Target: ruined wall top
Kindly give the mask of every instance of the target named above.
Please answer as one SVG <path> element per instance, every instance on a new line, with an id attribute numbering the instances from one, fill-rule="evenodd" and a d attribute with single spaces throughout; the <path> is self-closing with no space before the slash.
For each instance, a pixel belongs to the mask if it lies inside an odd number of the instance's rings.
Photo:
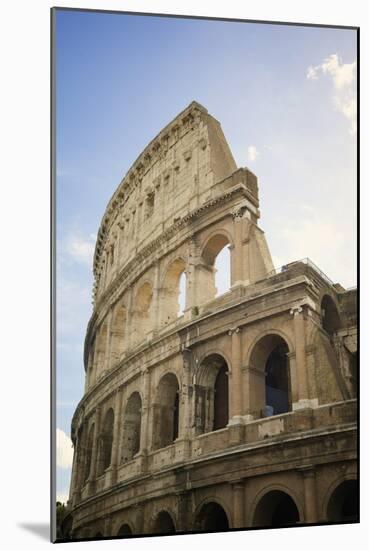
<path id="1" fill-rule="evenodd" d="M 108 204 L 99 229 L 94 257 L 95 298 L 106 283 L 106 273 L 115 262 L 119 268 L 126 264 L 143 248 L 180 219 L 205 203 L 212 197 L 211 190 L 214 185 L 229 176 L 237 170 L 236 164 L 218 121 L 202 106 L 196 102 L 192 102 L 151 141 L 130 168 L 118 187 Z M 250 173 L 254 180 L 253 194 L 257 197 L 257 189 L 256 178 Z"/>

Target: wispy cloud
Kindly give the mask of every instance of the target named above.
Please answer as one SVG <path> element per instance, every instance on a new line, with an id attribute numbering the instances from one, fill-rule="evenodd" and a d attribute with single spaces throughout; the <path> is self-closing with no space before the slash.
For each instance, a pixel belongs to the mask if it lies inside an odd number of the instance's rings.
<path id="1" fill-rule="evenodd" d="M 56 440 L 57 462 L 57 467 L 65 469 L 68 469 L 72 467 L 73 457 L 73 447 L 71 439 L 67 436 L 65 432 L 58 428 L 57 427 L 56 434 Z"/>
<path id="2" fill-rule="evenodd" d="M 307 80 L 317 80 L 322 75 L 327 75 L 331 78 L 333 86 L 333 103 L 336 110 L 342 114 L 349 122 L 349 131 L 352 136 L 356 133 L 356 119 L 357 107 L 355 94 L 356 78 L 356 62 L 348 63 L 343 63 L 338 54 L 332 54 L 324 60 L 321 64 L 314 66 L 309 66 L 306 73 Z"/>
<path id="3" fill-rule="evenodd" d="M 248 160 L 252 162 L 254 162 L 257 158 L 259 156 L 259 152 L 256 147 L 257 146 L 251 145 L 248 148 L 247 152 Z"/>
<path id="4" fill-rule="evenodd" d="M 68 237 L 67 242 L 66 251 L 76 262 L 91 266 L 93 257 L 96 239 L 96 235 L 91 234 L 86 237 L 82 235 L 77 233 L 78 234 L 73 234 Z"/>

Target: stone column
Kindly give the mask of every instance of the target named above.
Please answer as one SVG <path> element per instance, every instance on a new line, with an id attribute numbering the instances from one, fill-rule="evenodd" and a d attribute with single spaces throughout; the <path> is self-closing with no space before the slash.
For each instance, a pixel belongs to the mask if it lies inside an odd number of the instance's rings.
<path id="1" fill-rule="evenodd" d="M 232 489 L 233 495 L 233 515 L 232 528 L 245 528 L 245 523 L 244 514 L 245 486 L 243 480 L 238 480 L 235 482 L 231 482 Z"/>
<path id="2" fill-rule="evenodd" d="M 119 456 L 121 427 L 122 409 L 123 396 L 122 395 L 122 388 L 119 388 L 116 392 L 115 398 L 114 409 L 114 417 L 113 440 L 112 445 L 111 464 L 109 470 L 111 470 L 110 479 L 111 477 L 111 484 L 115 484 L 117 477 L 117 469 L 119 465 Z"/>
<path id="3" fill-rule="evenodd" d="M 146 470 L 147 462 L 147 455 L 150 442 L 149 443 L 150 427 L 149 428 L 150 416 L 150 372 L 147 368 L 142 372 L 142 396 L 141 419 L 140 447 L 139 454 L 141 458 L 141 470 L 144 471 Z M 152 433 L 151 436 L 152 439 Z"/>
<path id="4" fill-rule="evenodd" d="M 101 411 L 100 407 L 96 407 L 95 418 L 94 438 L 92 447 L 92 451 L 90 472 L 89 479 L 90 491 L 94 491 L 94 482 L 96 478 L 97 474 L 97 470 L 99 445 L 98 446 L 100 435 L 100 431 Z"/>
<path id="5" fill-rule="evenodd" d="M 233 423 L 239 423 L 241 420 L 243 412 L 243 404 L 242 370 L 242 336 L 241 329 L 238 327 L 229 331 L 229 335 L 231 335 L 232 341 L 232 382 L 230 396 L 231 397 L 230 404 L 230 419 L 233 419 Z"/>
<path id="6" fill-rule="evenodd" d="M 314 466 L 304 466 L 299 469 L 303 478 L 304 490 L 305 517 L 305 523 L 315 523 L 318 521 L 317 506 L 316 484 L 315 471 Z"/>
<path id="7" fill-rule="evenodd" d="M 233 226 L 234 228 L 234 245 L 230 246 L 231 252 L 231 285 L 232 287 L 242 283 L 243 279 L 243 261 L 242 238 L 242 219 L 237 216 L 234 216 Z"/>
<path id="8" fill-rule="evenodd" d="M 306 360 L 305 337 L 305 323 L 304 318 L 303 309 L 301 306 L 290 309 L 290 314 L 293 316 L 295 339 L 296 369 L 295 374 L 296 374 L 298 394 L 298 401 L 292 403 L 293 410 L 304 408 L 308 408 L 312 406 L 312 404 L 309 399 L 307 377 Z"/>
<path id="9" fill-rule="evenodd" d="M 197 289 L 196 278 L 196 266 L 195 266 L 197 251 L 197 247 L 194 238 L 190 238 L 188 246 L 188 260 L 186 272 L 186 300 L 184 316 L 185 314 L 185 320 L 190 320 L 192 313 L 192 308 L 198 306 L 196 293 Z"/>
<path id="10" fill-rule="evenodd" d="M 132 285 L 128 291 L 127 307 L 127 311 L 126 315 L 130 322 L 126 324 L 126 331 L 127 351 L 132 347 L 133 340 L 133 336 L 135 320 L 135 314 L 133 306 L 133 290 Z"/>
<path id="11" fill-rule="evenodd" d="M 159 297 L 160 283 L 160 277 L 159 262 L 157 261 L 154 268 L 154 280 L 152 300 L 152 304 L 150 308 L 151 309 L 150 313 L 151 327 L 149 327 L 149 332 L 155 331 L 159 330 L 160 326 L 160 306 L 159 302 L 160 296 Z"/>
<path id="12" fill-rule="evenodd" d="M 178 501 L 178 519 L 177 532 L 188 532 L 191 528 L 191 499 L 189 491 L 180 491 L 176 494 Z"/>
<path id="13" fill-rule="evenodd" d="M 189 440 L 191 435 L 191 415 L 192 394 L 193 390 L 192 383 L 192 360 L 193 362 L 192 351 L 189 349 L 185 348 L 182 350 L 183 362 L 183 368 L 182 385 L 180 399 L 180 414 L 179 437 L 182 439 Z M 189 448 L 186 448 L 186 456 L 189 452 Z"/>

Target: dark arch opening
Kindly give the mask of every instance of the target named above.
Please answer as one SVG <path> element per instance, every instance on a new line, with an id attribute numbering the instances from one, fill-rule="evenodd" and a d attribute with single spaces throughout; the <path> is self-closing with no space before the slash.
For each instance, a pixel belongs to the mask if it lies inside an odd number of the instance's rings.
<path id="1" fill-rule="evenodd" d="M 128 524 L 123 524 L 120 528 L 118 532 L 118 536 L 124 537 L 128 537 L 133 535 L 133 534 L 132 530 Z"/>
<path id="2" fill-rule="evenodd" d="M 168 373 L 160 380 L 157 391 L 157 396 L 154 411 L 154 448 L 161 448 L 170 445 L 177 439 L 179 431 L 179 387 L 177 377 L 172 373 Z"/>
<path id="3" fill-rule="evenodd" d="M 200 383 L 195 385 L 195 400 L 196 434 L 204 433 L 225 428 L 229 420 L 229 398 L 228 375 L 228 366 L 224 358 L 218 354 L 211 354 L 204 359 L 201 364 L 198 379 Z"/>
<path id="4" fill-rule="evenodd" d="M 97 532 L 94 536 L 93 538 L 97 539 L 101 539 L 103 538 L 103 534 L 101 532 Z"/>
<path id="5" fill-rule="evenodd" d="M 291 410 L 292 405 L 289 359 L 288 357 L 289 349 L 285 340 L 277 334 L 267 334 L 257 341 L 252 351 L 250 358 L 250 386 L 252 389 L 250 396 L 250 409 L 255 417 L 262 416 L 269 416 L 286 413 Z"/>
<path id="6" fill-rule="evenodd" d="M 84 482 L 85 480 L 86 482 L 89 477 L 91 468 L 92 457 L 92 453 L 94 437 L 94 423 L 90 428 L 89 432 L 86 450 L 86 458 L 84 474 Z"/>
<path id="7" fill-rule="evenodd" d="M 214 424 L 213 429 L 216 430 L 221 429 L 227 426 L 229 417 L 228 388 L 228 369 L 226 364 L 224 363 L 219 370 L 215 381 L 214 388 Z"/>
<path id="8" fill-rule="evenodd" d="M 100 453 L 99 462 L 98 475 L 100 475 L 110 466 L 111 460 L 112 449 L 113 439 L 114 415 L 113 409 L 110 408 L 107 412 L 104 419 L 102 431 L 100 437 Z"/>
<path id="9" fill-rule="evenodd" d="M 175 527 L 172 519 L 169 513 L 165 511 L 161 511 L 157 516 L 154 523 L 153 528 L 153 532 L 156 533 L 175 533 Z"/>
<path id="10" fill-rule="evenodd" d="M 134 392 L 128 399 L 125 411 L 123 427 L 123 435 L 122 454 L 121 461 L 125 462 L 133 459 L 134 455 L 138 453 L 140 449 L 141 423 L 141 406 L 142 408 L 141 398 L 138 392 Z"/>
<path id="11" fill-rule="evenodd" d="M 278 490 L 272 490 L 262 497 L 257 506 L 254 514 L 253 525 L 261 527 L 268 526 L 280 526 L 297 524 L 300 520 L 298 509 L 293 499 L 285 492 Z"/>
<path id="12" fill-rule="evenodd" d="M 222 506 L 217 503 L 213 502 L 209 502 L 202 507 L 197 517 L 195 522 L 196 530 L 209 532 L 210 531 L 227 531 L 229 528 L 229 524 L 227 516 L 225 511 Z"/>
<path id="13" fill-rule="evenodd" d="M 287 345 L 285 343 L 281 343 L 272 350 L 267 359 L 265 369 L 265 403 L 268 408 L 267 410 L 273 414 L 280 414 L 288 412 L 290 409 L 290 387 L 288 361 L 287 355 L 288 351 Z"/>
<path id="14" fill-rule="evenodd" d="M 357 480 L 346 480 L 339 485 L 333 492 L 329 500 L 327 508 L 327 520 L 333 522 L 354 522 L 358 520 L 358 495 Z"/>
<path id="15" fill-rule="evenodd" d="M 332 337 L 337 330 L 341 327 L 341 323 L 338 311 L 336 306 L 333 300 L 329 295 L 325 295 L 322 300 L 321 304 L 322 322 L 323 329 Z"/>

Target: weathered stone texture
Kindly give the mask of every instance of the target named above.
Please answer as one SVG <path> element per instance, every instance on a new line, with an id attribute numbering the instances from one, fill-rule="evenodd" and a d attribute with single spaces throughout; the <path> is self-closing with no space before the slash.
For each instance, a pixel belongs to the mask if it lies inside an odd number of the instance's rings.
<path id="1" fill-rule="evenodd" d="M 134 534 L 335 521 L 355 519 L 356 411 L 356 292 L 331 283 L 311 262 L 297 261 L 275 271 L 264 234 L 258 226 L 259 209 L 257 177 L 246 168 L 237 168 L 218 122 L 194 101 L 157 135 L 134 163 L 109 203 L 100 226 L 94 260 L 94 310 L 87 329 L 84 354 L 86 374 L 85 393 L 74 414 L 72 431 L 75 453 L 69 505 L 73 523 L 73 538 Z M 214 261 L 225 245 L 230 249 L 230 291 L 216 297 Z M 186 277 L 185 311 L 179 316 L 179 281 L 183 272 Z"/>

